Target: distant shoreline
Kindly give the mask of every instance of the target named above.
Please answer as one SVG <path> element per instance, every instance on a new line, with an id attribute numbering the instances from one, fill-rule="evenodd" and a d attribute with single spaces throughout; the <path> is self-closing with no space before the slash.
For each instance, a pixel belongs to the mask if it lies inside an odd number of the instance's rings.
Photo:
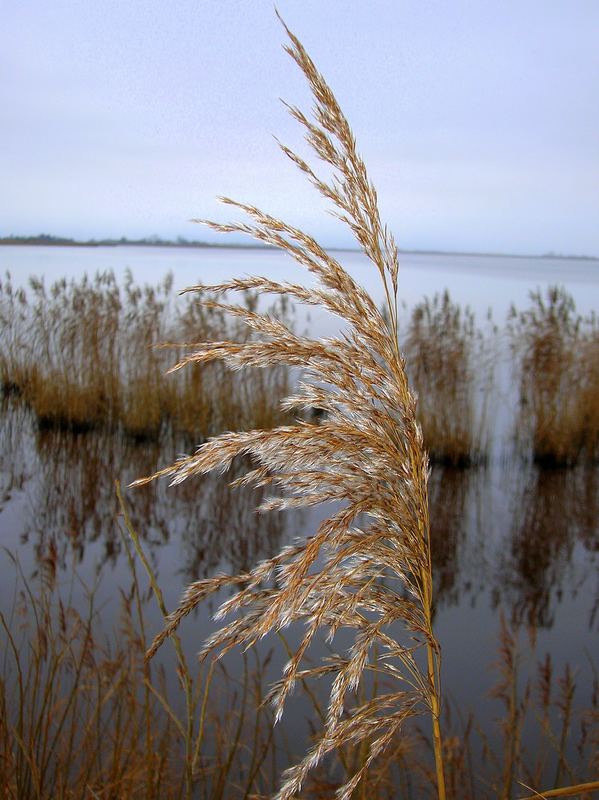
<path id="1" fill-rule="evenodd" d="M 213 243 L 197 240 L 165 240 L 154 237 L 145 239 L 131 240 L 125 238 L 81 241 L 73 239 L 44 235 L 24 237 L 13 236 L 0 238 L 0 246 L 76 247 L 80 248 L 105 247 L 146 247 L 192 249 L 227 249 L 250 250 L 270 250 L 278 248 L 265 244 Z M 533 254 L 529 255 L 513 253 L 416 249 L 399 250 L 400 255 L 427 255 L 506 258 L 592 261 L 599 261 L 599 256 L 558 254 L 559 253 Z M 333 252 L 361 252 L 355 248 L 331 247 L 325 248 Z"/>

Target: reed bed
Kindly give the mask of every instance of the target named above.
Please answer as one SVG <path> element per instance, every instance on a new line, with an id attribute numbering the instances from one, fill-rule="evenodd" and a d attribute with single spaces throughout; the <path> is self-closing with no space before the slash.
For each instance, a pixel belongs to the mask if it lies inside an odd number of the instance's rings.
<path id="1" fill-rule="evenodd" d="M 452 301 L 447 290 L 441 295 L 437 294 L 431 299 L 427 298 L 413 309 L 403 347 L 411 380 L 418 398 L 418 417 L 431 462 L 448 466 L 465 467 L 486 462 L 489 454 L 490 440 L 488 416 L 493 384 L 492 336 L 484 336 L 476 324 L 474 313 L 467 307 L 463 309 Z"/>
<path id="2" fill-rule="evenodd" d="M 68 282 L 63 279 L 47 288 L 42 280 L 31 279 L 28 290 L 14 288 L 9 274 L 0 284 L 0 317 L 6 333 L 0 344 L 0 377 L 4 393 L 15 393 L 31 406 L 41 428 L 59 428 L 77 433 L 99 428 L 121 432 L 139 441 L 157 440 L 167 430 L 198 441 L 218 432 L 253 425 L 269 426 L 281 422 L 280 399 L 288 387 L 288 372 L 277 366 L 244 380 L 215 364 L 197 367 L 184 375 L 165 376 L 171 357 L 153 345 L 166 340 L 193 341 L 203 337 L 252 339 L 252 332 L 226 320 L 220 310 L 198 305 L 195 298 L 174 302 L 172 274 L 157 286 L 137 286 L 128 271 L 121 286 L 112 271 Z M 289 320 L 288 306 L 284 302 L 271 309 L 272 314 Z M 249 291 L 244 298 L 248 310 L 255 307 L 256 299 Z"/>
<path id="3" fill-rule="evenodd" d="M 191 350 L 180 343 L 207 340 L 250 342 L 255 335 L 238 316 L 231 319 L 205 292 L 192 299 L 174 300 L 171 275 L 155 287 L 135 285 L 129 273 L 121 287 L 112 273 L 69 283 L 62 279 L 49 288 L 34 278 L 28 290 L 14 288 L 8 275 L 0 284 L 0 321 L 4 330 L 0 345 L 0 381 L 4 397 L 13 394 L 31 407 L 41 429 L 58 428 L 75 433 L 98 429 L 122 433 L 138 442 L 156 442 L 169 433 L 195 443 L 222 431 L 273 427 L 302 413 L 305 419 L 323 419 L 325 410 L 316 405 L 304 410 L 281 410 L 280 402 L 291 389 L 291 371 L 280 365 L 240 375 L 215 361 L 166 374 L 174 359 L 168 348 L 181 358 Z M 545 468 L 599 463 L 599 326 L 595 317 L 581 318 L 565 290 L 551 286 L 545 296 L 535 291 L 530 309 L 512 311 L 507 323 L 507 337 L 511 347 L 512 373 L 520 391 L 513 421 L 517 453 Z M 501 364 L 499 343 L 506 335 L 489 319 L 481 326 L 470 309 L 454 303 L 447 290 L 417 304 L 399 335 L 409 367 L 408 372 L 418 400 L 418 417 L 431 463 L 461 468 L 486 464 L 499 441 L 492 422 L 501 402 L 495 376 Z M 285 295 L 268 312 L 289 324 L 295 309 Z M 253 289 L 244 293 L 245 308 L 255 313 L 258 299 Z M 163 350 L 152 346 L 170 340 Z"/>
<path id="4" fill-rule="evenodd" d="M 518 443 L 525 453 L 531 452 L 534 462 L 545 467 L 566 467 L 578 464 L 597 464 L 599 460 L 599 325 L 595 315 L 583 319 L 577 312 L 571 297 L 562 287 L 549 287 L 545 296 L 539 291 L 531 293 L 531 306 L 520 314 L 513 309 L 510 329 L 513 350 L 519 366 L 520 404 L 516 426 Z"/>

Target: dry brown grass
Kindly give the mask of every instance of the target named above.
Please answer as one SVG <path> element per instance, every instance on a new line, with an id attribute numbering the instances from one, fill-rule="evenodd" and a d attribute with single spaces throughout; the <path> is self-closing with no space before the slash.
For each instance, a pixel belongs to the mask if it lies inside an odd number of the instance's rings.
<path id="1" fill-rule="evenodd" d="M 572 297 L 561 287 L 549 287 L 545 298 L 540 291 L 532 292 L 530 308 L 518 314 L 513 311 L 511 329 L 513 348 L 519 360 L 520 390 L 520 411 L 517 421 L 517 437 L 524 452 L 532 454 L 532 459 L 543 467 L 566 467 L 581 463 L 593 464 L 599 461 L 599 328 L 596 317 L 582 318 L 576 311 Z"/>
<path id="2" fill-rule="evenodd" d="M 14 290 L 9 275 L 0 284 L 0 312 L 6 333 L 0 344 L 0 376 L 4 393 L 16 393 L 31 406 L 41 428 L 59 428 L 76 432 L 101 428 L 121 431 L 138 441 L 156 440 L 167 431 L 186 435 L 195 442 L 223 430 L 235 430 L 250 425 L 273 425 L 281 422 L 280 399 L 287 390 L 288 372 L 279 366 L 243 380 L 217 364 L 198 367 L 186 374 L 164 377 L 170 362 L 169 355 L 153 346 L 166 339 L 196 341 L 199 337 L 251 339 L 251 332 L 238 324 L 232 325 L 219 310 L 200 305 L 192 298 L 174 303 L 171 274 L 159 286 L 137 286 L 128 272 L 122 286 L 110 272 L 75 281 L 60 280 L 47 289 L 42 280 L 31 279 L 29 290 Z M 279 303 L 272 308 L 273 315 L 289 320 L 288 308 Z M 256 297 L 248 292 L 244 300 L 248 309 L 255 308 Z"/>
<path id="3" fill-rule="evenodd" d="M 151 541 L 142 542 L 129 519 L 130 512 L 155 532 L 185 512 L 167 507 L 162 521 L 145 517 L 151 501 L 143 491 L 134 494 L 135 504 L 123 521 L 132 580 L 122 583 L 120 624 L 115 630 L 91 592 L 88 605 L 73 602 L 69 566 L 54 539 L 47 536 L 38 549 L 38 580 L 19 578 L 15 614 L 6 613 L 0 635 L 0 784 L 8 797 L 50 800 L 75 797 L 164 798 L 186 797 L 185 748 L 195 753 L 206 698 L 201 750 L 189 779 L 192 797 L 223 798 L 265 797 L 277 787 L 277 765 L 291 763 L 301 744 L 294 738 L 286 748 L 284 726 L 273 727 L 273 712 L 262 704 L 267 691 L 263 660 L 250 658 L 238 679 L 235 661 L 226 662 L 227 673 L 209 662 L 197 673 L 193 657 L 179 661 L 163 651 L 161 663 L 144 664 L 144 652 L 155 626 L 138 563 L 144 561 L 153 584 L 159 586 L 151 566 Z M 517 642 L 524 628 L 503 625 L 497 663 L 498 737 L 493 723 L 482 728 L 480 698 L 473 699 L 474 711 L 446 706 L 443 753 L 448 797 L 457 800 L 497 800 L 509 780 L 513 788 L 510 798 L 526 794 L 523 785 L 538 787 L 593 779 L 599 765 L 599 686 L 596 675 L 590 704 L 581 708 L 580 692 L 586 692 L 586 680 L 577 669 L 558 673 L 550 659 L 539 653 L 538 675 L 527 678 Z M 253 514 L 249 497 L 242 489 L 232 495 L 221 481 L 213 484 L 214 496 L 209 502 L 205 493 L 212 475 L 198 486 L 190 482 L 179 488 L 188 495 L 186 525 L 195 535 L 202 516 L 213 531 L 213 540 L 201 533 L 202 568 L 215 570 L 222 555 L 218 548 L 240 548 L 232 560 L 235 565 L 251 564 L 253 538 L 269 537 Z M 430 800 L 436 793 L 430 734 L 411 725 L 397 731 L 388 748 L 372 766 L 356 796 L 376 800 Z M 451 590 L 451 562 L 462 502 L 450 516 L 451 498 L 460 493 L 457 482 L 476 479 L 476 474 L 443 470 L 432 477 L 431 509 L 438 509 L 435 567 L 439 597 Z M 310 800 L 333 800 L 344 779 L 360 768 L 368 751 L 350 742 L 340 748 L 335 769 L 324 763 L 307 778 L 301 795 Z M 94 473 L 107 470 L 105 463 L 91 462 L 87 478 L 70 487 L 75 496 L 85 498 L 91 507 L 104 501 L 93 490 Z M 313 704 L 316 719 L 326 719 L 322 688 L 304 682 L 300 676 L 301 710 Z M 347 712 L 390 688 L 380 680 L 369 681 L 356 696 L 347 696 Z M 65 519 L 50 519 L 37 507 L 38 524 L 45 532 L 64 529 Z M 79 441 L 63 432 L 52 431 L 42 437 L 59 438 L 76 453 Z M 52 466 L 60 461 L 54 447 L 47 448 L 48 489 L 52 486 Z M 72 484 L 81 460 L 70 464 L 62 480 Z M 67 493 L 58 491 L 56 514 L 67 505 Z M 141 462 L 144 449 L 129 444 L 128 452 Z M 188 715 L 185 688 L 180 675 L 192 686 Z M 551 473 L 551 496 L 559 488 L 558 473 Z M 173 499 L 174 493 L 155 483 L 147 493 L 158 490 Z M 10 594 L 5 584 L 2 607 L 10 607 Z M 557 491 L 551 515 L 565 500 Z M 58 732 L 61 711 L 71 708 Z M 72 740 L 77 744 L 78 762 L 72 759 Z M 526 631 L 534 631 L 534 621 L 526 620 Z M 581 486 L 574 493 L 580 505 Z M 44 739 L 50 743 L 44 756 Z M 586 491 L 596 494 L 596 484 Z"/>
<path id="4" fill-rule="evenodd" d="M 3 653 L 0 670 L 0 783 L 5 797 L 21 800 L 68 800 L 94 798 L 167 800 L 194 797 L 210 800 L 267 796 L 277 784 L 276 764 L 292 759 L 293 748 L 284 746 L 280 732 L 274 733 L 272 712 L 264 704 L 266 659 L 246 660 L 238 679 L 214 661 L 198 671 L 179 646 L 174 652 L 180 693 L 173 692 L 164 671 L 172 662 L 149 664 L 143 660 L 150 618 L 142 577 L 137 574 L 141 561 L 156 589 L 157 582 L 142 545 L 122 505 L 131 575 L 130 587 L 120 590 L 121 612 L 118 630 L 105 629 L 94 592 L 87 593 L 87 607 L 76 609 L 72 602 L 73 586 L 60 580 L 56 548 L 51 541 L 40 555 L 38 578 L 26 580 L 17 561 L 17 598 L 12 612 L 0 616 L 0 639 Z M 448 707 L 445 719 L 444 761 L 447 778 L 447 797 L 456 800 L 494 800 L 527 794 L 525 789 L 567 779 L 574 784 L 598 773 L 599 683 L 595 672 L 592 704 L 581 712 L 575 708 L 580 679 L 568 666 L 558 675 L 549 656 L 540 659 L 535 673 L 527 679 L 522 674 L 517 628 L 511 629 L 503 622 L 496 665 L 499 741 L 495 743 L 493 730 L 483 730 L 472 713 L 462 722 L 460 711 Z M 363 796 L 375 800 L 428 800 L 437 794 L 429 757 L 432 742 L 414 726 L 395 734 L 386 753 L 372 767 Z M 343 783 L 338 774 L 318 767 L 307 780 L 301 796 L 314 800 L 332 800 Z M 340 762 L 347 775 L 359 768 L 366 755 L 364 749 L 347 742 L 340 751 Z M 557 794 L 543 792 L 543 796 L 589 796 L 598 784 L 590 782 Z M 299 684 L 318 715 L 325 715 L 317 697 L 300 678 Z M 525 748 L 519 738 L 532 718 L 535 732 Z"/>
<path id="5" fill-rule="evenodd" d="M 281 321 L 240 305 L 209 303 L 243 322 L 260 337 L 251 341 L 207 341 L 177 363 L 174 369 L 222 361 L 234 369 L 283 365 L 304 368 L 304 380 L 282 406 L 288 410 L 320 408 L 327 417 L 319 424 L 300 421 L 297 425 L 220 435 L 201 446 L 193 456 L 186 457 L 137 484 L 165 475 L 175 483 L 215 470 L 227 470 L 234 458 L 247 453 L 255 466 L 235 485 L 276 485 L 284 494 L 262 503 L 262 510 L 280 510 L 341 500 L 342 505 L 312 535 L 238 576 L 219 575 L 190 585 L 179 608 L 151 649 L 151 655 L 203 598 L 227 585 L 237 590 L 219 611 L 219 617 L 232 616 L 233 620 L 208 639 L 201 651 L 204 657 L 215 650 L 221 655 L 237 645 L 249 646 L 267 634 L 304 621 L 305 631 L 271 697 L 278 718 L 295 683 L 329 675 L 332 685 L 321 737 L 301 763 L 286 772 L 277 800 L 296 797 L 309 774 L 325 756 L 349 744 L 363 746 L 363 760 L 336 795 L 341 800 L 349 798 L 379 757 L 383 758 L 406 720 L 423 711 L 430 714 L 433 728 L 438 798 L 445 798 L 440 730 L 439 648 L 432 631 L 432 585 L 427 492 L 428 462 L 398 340 L 397 298 L 398 258 L 394 240 L 380 220 L 375 192 L 356 148 L 354 137 L 331 91 L 296 37 L 290 31 L 287 49 L 308 80 L 315 102 L 312 120 L 295 107 L 288 109 L 304 129 L 308 144 L 334 174 L 328 183 L 294 152 L 282 144 L 283 152 L 333 205 L 379 273 L 389 312 L 385 319 L 374 302 L 333 257 L 310 236 L 252 206 L 223 200 L 246 214 L 250 221 L 227 224 L 207 223 L 216 230 L 241 232 L 283 249 L 318 279 L 314 289 L 255 277 L 189 290 L 216 293 L 251 290 L 321 307 L 341 318 L 349 326 L 345 336 L 319 340 L 297 335 Z M 354 645 L 315 667 L 303 661 L 317 632 L 324 627 L 332 638 L 341 627 L 354 629 Z M 389 683 L 390 690 L 352 706 L 349 698 L 362 691 L 368 672 Z M 409 635 L 398 639 L 388 633 L 395 623 L 402 623 Z"/>
<path id="6" fill-rule="evenodd" d="M 575 710 L 575 699 L 581 688 L 581 681 L 567 663 L 560 674 L 549 654 L 536 653 L 536 629 L 529 627 L 526 632 L 521 626 L 511 626 L 500 616 L 496 659 L 491 666 L 496 678 L 490 692 L 496 707 L 494 725 L 487 728 L 481 726 L 477 708 L 468 709 L 447 703 L 445 721 L 445 763 L 448 796 L 454 800 L 501 800 L 561 797 L 578 797 L 590 800 L 599 789 L 597 779 L 599 732 L 599 685 L 597 672 L 593 667 L 590 678 L 593 688 L 590 705 L 585 710 Z M 406 761 L 411 777 L 416 778 L 423 768 L 420 749 L 416 746 L 407 755 Z M 416 784 L 415 790 L 405 795 L 414 798 L 429 797 L 426 786 Z M 524 655 L 532 651 L 537 656 L 528 670 Z M 547 790 L 542 787 L 567 781 L 569 786 Z"/>

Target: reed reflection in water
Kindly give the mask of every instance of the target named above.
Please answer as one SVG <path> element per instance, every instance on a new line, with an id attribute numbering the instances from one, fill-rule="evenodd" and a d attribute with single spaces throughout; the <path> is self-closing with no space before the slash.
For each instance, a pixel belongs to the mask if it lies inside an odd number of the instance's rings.
<path id="1" fill-rule="evenodd" d="M 554 624 L 556 607 L 566 592 L 574 597 L 596 573 L 596 556 L 599 549 L 599 482 L 596 470 L 583 468 L 573 469 L 544 470 L 536 467 L 521 470 L 513 489 L 513 500 L 515 511 L 508 545 L 500 560 L 498 573 L 501 583 L 502 600 L 511 610 L 512 623 L 540 627 L 550 627 Z M 591 628 L 595 621 L 598 597 L 596 590 L 587 625 Z M 587 567 L 577 571 L 574 567 L 575 561 Z M 576 549 L 580 550 L 580 557 L 575 559 Z"/>
<path id="2" fill-rule="evenodd" d="M 472 582 L 467 578 L 460 580 L 460 566 L 464 553 L 464 548 L 470 543 L 469 526 L 464 524 L 469 517 L 469 509 L 479 507 L 484 488 L 481 484 L 481 471 L 436 467 L 432 472 L 429 484 L 429 495 L 433 565 L 436 606 L 457 605 L 460 601 L 460 596 L 463 589 L 472 590 Z"/>
<path id="3" fill-rule="evenodd" d="M 436 581 L 437 609 L 474 605 L 486 596 L 493 607 L 502 605 L 511 621 L 548 628 L 554 623 L 556 607 L 564 595 L 592 593 L 586 625 L 592 626 L 596 617 L 597 587 L 592 585 L 599 543 L 599 481 L 595 469 L 544 470 L 528 465 L 513 465 L 506 476 L 498 465 L 466 470 L 435 466 L 430 480 L 431 530 Z M 5 398 L 0 417 L 0 518 L 5 546 L 32 553 L 32 564 L 52 539 L 62 571 L 77 565 L 84 580 L 93 578 L 106 564 L 114 568 L 124 556 L 116 519 L 115 476 L 124 486 L 138 475 L 151 473 L 165 462 L 165 454 L 183 450 L 186 444 L 172 433 L 157 442 L 134 443 L 130 438 L 99 431 L 80 434 L 56 430 L 39 430 L 31 414 L 21 405 Z M 176 568 L 169 574 L 176 593 L 186 581 L 212 575 L 216 570 L 241 571 L 277 550 L 284 539 L 313 532 L 311 522 L 298 513 L 286 524 L 282 515 L 255 513 L 264 489 L 230 488 L 227 483 L 237 477 L 243 465 L 234 463 L 226 476 L 210 476 L 171 488 L 164 481 L 128 494 L 132 520 L 158 569 L 169 551 L 176 547 Z"/>
<path id="4" fill-rule="evenodd" d="M 13 511 L 5 544 L 31 549 L 40 559 L 50 541 L 54 542 L 60 570 L 69 570 L 76 565 L 84 580 L 108 565 L 113 567 L 124 557 L 116 516 L 115 475 L 124 486 L 140 473 L 157 469 L 164 460 L 165 448 L 182 448 L 183 442 L 170 435 L 168 442 L 136 444 L 131 439 L 108 432 L 91 432 L 79 434 L 57 430 L 40 430 L 22 408 L 5 401 L 0 421 L 0 479 L 2 483 L 2 510 Z M 241 465 L 234 462 L 225 479 L 213 476 L 172 489 L 164 483 L 131 493 L 128 497 L 132 519 L 156 565 L 160 565 L 162 548 L 169 544 L 177 546 L 177 570 L 181 575 L 181 582 L 211 574 L 217 569 L 241 571 L 277 547 L 286 523 L 280 515 L 260 516 L 254 511 L 265 490 L 241 487 L 232 492 L 226 482 L 237 478 Z"/>
<path id="5" fill-rule="evenodd" d="M 500 606 L 512 624 L 551 629 L 551 638 L 544 641 L 555 660 L 571 659 L 575 666 L 592 640 L 597 619 L 596 563 L 599 546 L 599 487 L 596 472 L 590 469 L 546 470 L 514 463 L 507 475 L 498 464 L 475 469 L 433 468 L 430 484 L 433 555 L 436 580 L 436 613 L 442 638 L 448 613 L 458 612 L 461 625 L 483 640 L 481 619 L 496 622 Z M 135 443 L 131 438 L 104 431 L 81 433 L 39 429 L 33 416 L 23 405 L 5 397 L 0 418 L 0 526 L 3 544 L 18 554 L 26 573 L 44 574 L 49 557 L 56 560 L 59 581 L 67 583 L 75 565 L 81 581 L 91 586 L 99 573 L 115 598 L 114 606 L 130 597 L 127 558 L 117 524 L 114 476 L 123 484 L 162 465 L 166 454 L 189 447 L 171 431 L 156 442 Z M 228 476 L 210 476 L 171 488 L 164 481 L 127 494 L 132 519 L 173 608 L 182 587 L 191 580 L 223 572 L 239 572 L 274 552 L 294 536 L 313 533 L 314 519 L 296 516 L 293 523 L 278 514 L 257 515 L 253 510 L 261 499 L 259 490 L 230 489 L 226 483 L 237 476 L 241 465 L 234 463 Z M 218 735 L 225 763 L 228 742 L 237 720 L 231 700 L 243 679 L 243 663 L 226 662 L 229 678 L 215 677 L 209 719 Z M 583 616 L 565 623 L 577 629 L 579 648 L 563 654 L 564 615 L 557 615 L 559 605 L 573 595 L 582 598 Z M 472 696 L 480 728 L 493 728 L 494 712 L 484 694 L 493 683 L 493 673 L 487 672 L 481 695 Z M 213 625 L 203 611 L 181 629 L 191 653 Z M 306 700 L 299 697 L 295 719 L 287 722 L 287 734 L 297 745 L 305 734 L 298 721 L 308 715 Z M 447 671 L 448 694 L 473 691 L 456 683 L 472 680 L 462 670 Z M 272 672 L 278 674 L 286 654 L 261 653 Z M 496 659 L 497 641 L 491 636 L 492 643 L 477 656 L 487 666 Z M 104 631 L 123 628 L 118 608 L 103 620 Z M 1 580 L 13 582 L 12 561 L 3 558 Z M 168 685 L 169 696 L 177 703 L 178 685 Z M 259 672 L 266 688 L 271 672 Z M 150 614 L 148 624 L 157 622 Z"/>

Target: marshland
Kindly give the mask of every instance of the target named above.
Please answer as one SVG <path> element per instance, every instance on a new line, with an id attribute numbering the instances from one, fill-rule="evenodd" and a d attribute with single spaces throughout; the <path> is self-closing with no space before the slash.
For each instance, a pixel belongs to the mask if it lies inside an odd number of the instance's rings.
<path id="1" fill-rule="evenodd" d="M 321 209 L 294 192 L 278 205 L 257 150 L 248 147 L 250 124 L 231 172 L 223 154 L 246 107 L 238 93 L 230 127 L 218 124 L 218 103 L 204 103 L 201 131 L 213 133 L 219 157 L 210 166 L 221 179 L 250 177 L 258 205 L 221 197 L 221 211 L 200 220 L 211 246 L 159 247 L 157 237 L 119 248 L 117 235 L 104 233 L 94 248 L 53 237 L 8 236 L 0 248 L 0 581 L 0 784 L 7 798 L 253 798 L 499 800 L 593 796 L 599 789 L 599 570 L 599 262 L 595 258 L 400 251 L 381 211 L 402 208 L 388 195 L 395 157 L 387 160 L 381 200 L 338 99 L 302 44 L 276 11 L 284 49 L 304 82 L 299 105 L 283 104 L 302 141 L 277 144 L 283 158 L 325 203 Z M 504 195 L 501 227 L 476 225 L 485 191 L 467 203 L 471 243 L 486 251 L 510 232 L 515 251 L 541 252 L 532 214 L 527 234 L 515 185 Z M 412 189 L 405 219 L 425 240 L 459 242 L 450 225 L 460 199 L 446 194 L 444 221 L 429 199 L 427 225 L 440 231 L 425 234 L 417 215 L 427 208 L 427 190 Z M 594 242 L 581 217 L 574 237 L 552 212 L 537 169 L 535 188 L 548 242 Z M 342 231 L 339 247 L 325 246 L 308 210 L 331 212 Z M 152 103 L 160 104 L 172 63 L 151 48 Z M 133 61 L 127 49 L 127 82 L 136 75 L 147 43 L 143 39 Z M 148 187 L 165 165 L 162 144 L 145 179 Z M 440 138 L 435 171 L 451 176 Z M 531 180 L 535 170 L 521 157 L 522 137 L 514 162 Z M 113 168 L 100 151 L 89 174 L 99 165 L 105 181 Z M 101 70 L 102 85 L 114 92 L 117 70 Z M 502 98 L 481 84 L 478 112 L 483 120 L 486 97 Z M 168 115 L 161 124 L 173 135 L 172 118 L 186 131 L 184 115 Z M 483 161 L 460 162 L 472 179 Z M 111 183 L 109 205 L 118 218 L 119 198 Z M 387 113 L 380 100 L 363 122 Z M 170 170 L 161 201 L 174 196 Z M 98 116 L 90 142 L 103 139 Z M 120 153 L 133 153 L 130 141 L 120 138 Z M 180 30 L 181 53 L 193 42 Z M 263 85 L 242 68 L 256 93 Z M 84 206 L 71 203 L 72 224 Z"/>

